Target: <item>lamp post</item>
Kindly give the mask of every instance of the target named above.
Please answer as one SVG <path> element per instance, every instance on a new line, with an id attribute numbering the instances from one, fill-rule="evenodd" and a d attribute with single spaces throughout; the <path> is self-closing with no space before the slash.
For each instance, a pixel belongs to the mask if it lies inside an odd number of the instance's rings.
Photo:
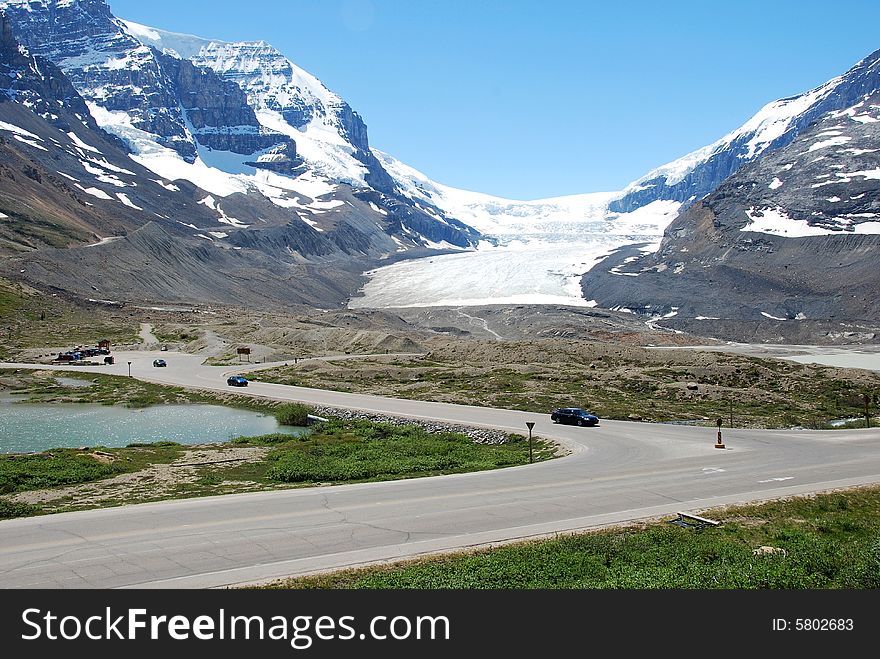
<path id="1" fill-rule="evenodd" d="M 536 422 L 526 422 L 527 427 L 529 432 L 529 462 L 533 464 L 532 434 L 532 430 Z"/>
<path id="2" fill-rule="evenodd" d="M 128 366 L 128 376 L 131 377 L 131 366 L 132 362 L 130 361 L 127 362 Z"/>

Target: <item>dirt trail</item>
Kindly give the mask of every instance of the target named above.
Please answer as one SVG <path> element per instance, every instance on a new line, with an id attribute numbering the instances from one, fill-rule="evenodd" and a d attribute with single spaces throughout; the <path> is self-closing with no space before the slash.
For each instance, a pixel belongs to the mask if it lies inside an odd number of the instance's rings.
<path id="1" fill-rule="evenodd" d="M 148 349 L 157 346 L 160 342 L 153 332 L 153 326 L 149 323 L 140 323 L 140 328 L 139 335 L 143 342 L 143 347 Z"/>
<path id="2" fill-rule="evenodd" d="M 485 319 L 473 316 L 464 312 L 461 308 L 457 308 L 456 310 L 459 316 L 467 318 L 472 326 L 477 326 L 493 337 L 497 341 L 503 341 L 504 338 L 488 326 L 488 321 Z"/>

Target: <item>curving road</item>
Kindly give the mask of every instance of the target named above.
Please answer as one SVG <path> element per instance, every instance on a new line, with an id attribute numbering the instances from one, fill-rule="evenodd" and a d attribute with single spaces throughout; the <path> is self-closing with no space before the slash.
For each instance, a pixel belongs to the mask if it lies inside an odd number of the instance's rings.
<path id="1" fill-rule="evenodd" d="M 322 487 L 185 500 L 0 521 L 0 588 L 206 588 L 256 582 L 285 576 L 594 527 L 735 503 L 775 498 L 880 481 L 880 429 L 839 431 L 766 431 L 723 429 L 724 449 L 715 449 L 715 429 L 668 425 L 606 421 L 596 428 L 556 426 L 543 414 L 376 397 L 253 382 L 236 393 L 501 428 L 526 433 L 525 421 L 535 421 L 534 434 L 560 441 L 572 450 L 569 456 L 548 462 L 487 472 L 389 482 Z M 131 376 L 162 383 L 225 391 L 226 374 L 257 369 L 256 365 L 209 367 L 201 364 L 202 357 L 168 352 L 116 353 L 116 365 L 70 369 L 127 374 L 130 360 Z M 152 368 L 153 357 L 166 358 L 168 368 Z M 36 368 L 26 364 L 0 364 L 4 367 Z"/>

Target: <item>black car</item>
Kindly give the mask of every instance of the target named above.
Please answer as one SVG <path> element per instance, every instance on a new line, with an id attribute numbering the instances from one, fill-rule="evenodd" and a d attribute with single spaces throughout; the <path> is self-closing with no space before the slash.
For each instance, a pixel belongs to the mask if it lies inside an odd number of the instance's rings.
<path id="1" fill-rule="evenodd" d="M 248 386 L 248 380 L 244 377 L 239 375 L 230 376 L 227 380 L 227 384 L 230 386 Z"/>
<path id="2" fill-rule="evenodd" d="M 559 408 L 551 411 L 551 419 L 554 423 L 573 424 L 580 426 L 595 426 L 599 424 L 599 417 L 581 408 Z"/>
<path id="3" fill-rule="evenodd" d="M 166 367 L 167 365 L 166 361 L 162 359 L 155 359 L 153 362 L 153 366 L 156 367 Z"/>

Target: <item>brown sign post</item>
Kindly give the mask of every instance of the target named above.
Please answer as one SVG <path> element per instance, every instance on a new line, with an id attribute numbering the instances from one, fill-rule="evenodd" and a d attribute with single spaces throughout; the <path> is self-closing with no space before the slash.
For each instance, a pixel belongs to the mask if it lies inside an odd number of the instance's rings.
<path id="1" fill-rule="evenodd" d="M 248 347 L 240 347 L 236 350 L 239 356 L 239 360 L 241 361 L 241 356 L 243 355 L 247 355 L 248 357 L 248 362 L 250 362 L 250 355 L 251 349 Z"/>
<path id="2" fill-rule="evenodd" d="M 726 447 L 722 441 L 721 428 L 723 421 L 722 417 L 716 420 L 717 428 L 718 426 L 716 445 L 715 443 L 715 448 L 723 449 Z"/>

